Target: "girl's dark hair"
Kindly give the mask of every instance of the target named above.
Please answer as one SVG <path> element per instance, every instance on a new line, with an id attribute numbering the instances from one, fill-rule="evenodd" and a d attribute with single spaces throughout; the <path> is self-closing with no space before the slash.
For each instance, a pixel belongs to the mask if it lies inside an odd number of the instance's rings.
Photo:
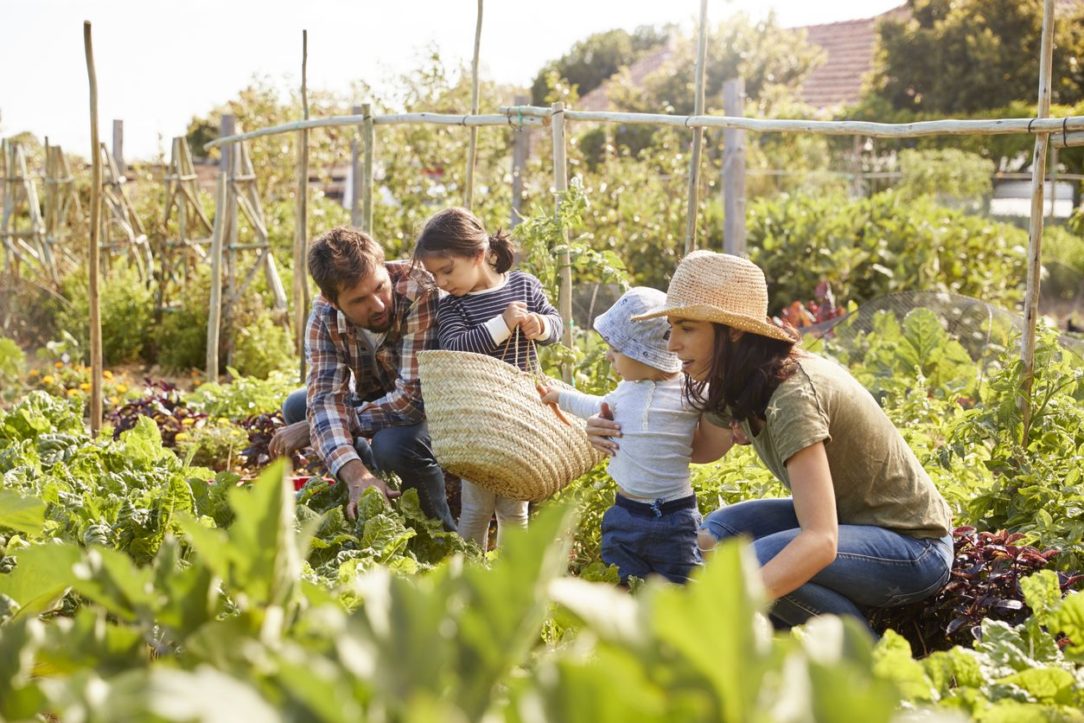
<path id="1" fill-rule="evenodd" d="M 685 395 L 696 409 L 729 417 L 737 421 L 743 421 L 754 417 L 764 421 L 769 400 L 778 386 L 796 371 L 797 342 L 777 340 L 750 332 L 743 333 L 737 341 L 731 340 L 731 327 L 714 322 L 715 336 L 712 361 L 707 381 L 698 382 L 686 377 Z"/>
<path id="2" fill-rule="evenodd" d="M 416 242 L 413 257 L 415 265 L 424 257 L 432 255 L 445 256 L 473 257 L 480 252 L 492 252 L 494 256 L 492 264 L 498 273 L 504 273 L 514 264 L 515 250 L 508 233 L 500 229 L 492 237 L 487 233 L 480 220 L 466 208 L 452 207 L 438 212 L 428 219 Z"/>

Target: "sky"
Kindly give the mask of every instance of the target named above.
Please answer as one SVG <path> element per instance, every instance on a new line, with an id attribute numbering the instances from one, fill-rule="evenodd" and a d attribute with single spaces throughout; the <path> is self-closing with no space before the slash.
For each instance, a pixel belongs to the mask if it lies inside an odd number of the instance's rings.
<path id="1" fill-rule="evenodd" d="M 232 98 L 255 77 L 265 76 L 283 90 L 300 86 L 302 29 L 308 30 L 308 87 L 345 92 L 357 78 L 381 89 L 396 75 L 416 67 L 434 48 L 449 65 L 471 64 L 478 4 L 472 0 L 0 0 L 0 138 L 27 131 L 80 155 L 90 155 L 89 92 L 83 42 L 83 20 L 92 21 L 100 138 L 111 144 L 113 119 L 124 120 L 124 152 L 127 160 L 152 158 L 160 151 L 168 154 L 171 137 L 183 134 L 189 120 Z M 677 23 L 690 33 L 699 14 L 700 0 L 484 0 L 480 57 L 481 79 L 528 87 L 541 65 L 566 53 L 577 40 L 608 29 Z M 708 0 L 708 23 L 715 24 L 740 11 L 759 18 L 770 9 L 784 28 L 868 17 L 902 4 L 903 0 Z"/>

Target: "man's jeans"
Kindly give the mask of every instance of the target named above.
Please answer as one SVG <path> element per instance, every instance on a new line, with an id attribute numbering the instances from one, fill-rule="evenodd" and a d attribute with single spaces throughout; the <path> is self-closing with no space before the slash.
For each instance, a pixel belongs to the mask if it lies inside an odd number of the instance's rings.
<path id="1" fill-rule="evenodd" d="M 426 423 L 422 422 L 416 425 L 388 427 L 378 430 L 370 440 L 363 437 L 356 438 L 354 446 L 365 466 L 374 473 L 394 473 L 401 479 L 404 489 L 416 488 L 422 509 L 429 516 L 440 520 L 447 531 L 455 531 L 456 526 L 447 502 L 443 472 L 435 460 Z M 301 389 L 290 393 L 283 405 L 283 415 L 285 423 L 290 424 L 306 419 L 306 389 Z"/>
<path id="2" fill-rule="evenodd" d="M 837 558 L 804 585 L 777 600 L 771 612 L 775 622 L 788 626 L 798 625 L 819 614 L 851 615 L 864 622 L 866 618 L 857 606 L 892 607 L 922 600 L 936 593 L 949 579 L 953 558 L 952 534 L 939 539 L 910 537 L 878 526 L 841 524 L 838 529 Z M 800 531 L 792 500 L 788 498 L 747 501 L 722 508 L 708 515 L 702 526 L 719 540 L 738 535 L 749 535 L 761 566 L 777 555 Z"/>

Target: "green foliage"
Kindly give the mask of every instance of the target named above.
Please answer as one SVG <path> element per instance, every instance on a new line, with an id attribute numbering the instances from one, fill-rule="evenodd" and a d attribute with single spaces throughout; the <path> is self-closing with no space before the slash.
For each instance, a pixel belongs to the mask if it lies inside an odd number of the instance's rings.
<path id="1" fill-rule="evenodd" d="M 242 375 L 239 371 L 231 368 L 229 372 L 231 380 L 228 384 L 209 382 L 202 384 L 182 398 L 186 405 L 211 417 L 238 420 L 257 414 L 277 412 L 288 394 L 300 386 L 295 375 L 282 371 L 271 372 L 265 379 Z"/>
<path id="2" fill-rule="evenodd" d="M 979 402 L 953 425 L 942 462 L 963 479 L 984 478 L 988 483 L 977 489 L 967 505 L 967 514 L 981 529 L 1009 529 L 1026 533 L 1046 545 L 1064 550 L 1055 563 L 1063 569 L 1079 569 L 1084 561 L 1084 524 L 1079 513 L 1084 507 L 1084 389 L 1084 361 L 1060 347 L 1051 331 L 1041 331 L 1036 349 L 1030 423 L 1026 431 L 1022 405 L 1023 363 L 1012 357 L 983 385 Z"/>
<path id="3" fill-rule="evenodd" d="M 879 26 L 880 46 L 873 87 L 896 108 L 934 111 L 944 114 L 968 113 L 1035 97 L 1039 66 L 1043 4 L 1035 0 L 910 0 L 907 17 L 884 19 Z M 1074 103 L 1084 98 L 1084 67 L 1079 60 L 1084 51 L 1081 9 L 1073 4 L 1058 7 L 1051 91 L 1055 103 Z"/>
<path id="4" fill-rule="evenodd" d="M 23 376 L 25 369 L 25 355 L 20 347 L 14 340 L 4 337 L 0 337 L 0 389 L 6 391 L 11 389 Z"/>
<path id="5" fill-rule="evenodd" d="M 134 362 L 144 357 L 146 344 L 152 324 L 155 305 L 153 290 L 140 281 L 136 269 L 118 262 L 110 272 L 111 280 L 100 285 L 100 306 L 103 360 L 107 364 Z M 72 333 L 80 342 L 82 348 L 89 349 L 89 302 L 85 275 L 74 274 L 63 280 L 63 292 L 72 304 L 58 312 L 58 327 Z"/>
<path id="6" fill-rule="evenodd" d="M 257 317 L 255 321 L 235 329 L 233 363 L 240 374 L 265 379 L 272 373 L 296 366 L 296 360 L 293 351 L 293 341 L 290 331 L 280 323 L 276 323 L 270 313 L 263 313 Z"/>
<path id="7" fill-rule="evenodd" d="M 906 149 L 900 153 L 899 162 L 902 177 L 897 187 L 901 199 L 912 199 L 922 196 L 930 196 L 946 201 L 951 200 L 969 202 L 981 201 L 992 194 L 992 175 L 995 169 L 994 163 L 975 154 L 951 148 L 923 150 Z"/>
<path id="8" fill-rule="evenodd" d="M 905 202 L 895 193 L 887 192 L 863 199 L 792 197 L 773 202 L 761 201 L 750 204 L 748 224 L 749 257 L 763 269 L 770 285 L 770 309 L 778 308 L 797 298 L 802 298 L 822 280 L 828 280 L 838 298 L 862 302 L 894 291 L 935 290 L 972 296 L 1002 307 L 1013 307 L 1021 298 L 1027 244 L 1026 231 L 938 206 L 926 197 Z"/>

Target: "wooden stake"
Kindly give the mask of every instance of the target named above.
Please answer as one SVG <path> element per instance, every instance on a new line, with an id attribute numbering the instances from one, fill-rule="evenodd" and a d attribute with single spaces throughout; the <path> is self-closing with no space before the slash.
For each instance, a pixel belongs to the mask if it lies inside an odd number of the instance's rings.
<path id="1" fill-rule="evenodd" d="M 295 348 L 299 358 L 299 380 L 304 385 L 306 374 L 306 364 L 304 351 L 305 325 L 307 316 L 306 251 L 308 229 L 307 214 L 307 198 L 309 159 L 308 146 L 308 129 L 303 129 L 298 132 L 298 148 L 299 158 L 297 202 L 297 215 L 295 229 L 293 285 Z M 303 30 L 302 45 L 301 100 L 304 121 L 309 119 L 309 111 L 307 93 L 307 30 Z"/>
<path id="2" fill-rule="evenodd" d="M 364 119 L 362 125 L 363 165 L 362 177 L 364 184 L 362 195 L 363 220 L 362 230 L 371 235 L 373 227 L 373 165 L 375 140 L 374 121 L 371 112 L 371 103 L 364 103 L 362 107 Z"/>
<path id="3" fill-rule="evenodd" d="M 112 127 L 112 138 L 113 142 L 112 153 L 114 159 L 118 170 L 118 173 L 122 175 L 126 173 L 126 164 L 124 160 L 123 140 L 124 138 L 124 123 L 122 119 L 114 119 Z"/>
<path id="4" fill-rule="evenodd" d="M 99 285 L 99 254 L 102 170 L 99 149 L 97 81 L 93 53 L 91 22 L 84 21 L 84 40 L 86 63 L 89 85 L 92 171 L 91 188 L 91 218 L 88 254 L 89 288 L 88 292 L 91 377 L 90 428 L 92 437 L 96 437 L 100 432 L 102 421 L 102 378 L 103 366 Z"/>
<path id="5" fill-rule="evenodd" d="M 356 228 L 361 228 L 362 224 L 361 194 L 362 174 L 360 159 L 359 139 L 358 134 L 363 130 L 359 127 L 351 140 L 351 194 L 350 199 L 351 225 Z M 351 110 L 352 114 L 356 116 L 362 115 L 362 106 L 354 105 Z"/>
<path id="6" fill-rule="evenodd" d="M 724 195 L 724 251 L 730 254 L 744 256 L 746 252 L 745 199 L 745 131 L 734 128 L 724 129 L 723 191 Z M 728 116 L 740 116 L 743 108 L 744 94 L 744 81 L 740 78 L 727 80 L 724 84 L 724 109 Z"/>
<path id="7" fill-rule="evenodd" d="M 472 66 L 472 80 L 471 115 L 477 115 L 479 108 L 479 66 L 480 44 L 483 16 L 483 0 L 477 0 L 477 15 Z M 474 180 L 477 146 L 477 127 L 471 127 L 470 131 L 465 190 L 465 207 L 470 211 L 473 203 Z"/>
<path id="8" fill-rule="evenodd" d="M 208 319 L 206 380 L 212 382 L 218 380 L 219 358 L 219 345 L 222 310 L 222 269 L 225 240 L 229 233 L 228 175 L 230 171 L 232 156 L 235 151 L 234 145 L 222 147 L 216 193 L 216 209 L 212 234 L 211 252 L 211 293 Z M 234 116 L 228 114 L 221 117 L 220 135 L 230 135 L 234 128 Z"/>
<path id="9" fill-rule="evenodd" d="M 685 235 L 685 255 L 696 249 L 696 224 L 698 209 L 699 171 L 704 129 L 698 126 L 693 132 L 688 188 L 688 202 Z M 695 76 L 694 116 L 703 115 L 705 99 L 704 77 L 705 69 L 707 25 L 707 0 L 701 0 L 700 9 L 698 47 Z"/>
<path id="10" fill-rule="evenodd" d="M 1044 207 L 1043 201 L 1047 159 L 1050 136 L 1049 132 L 1039 132 L 1036 138 L 1033 156 L 1031 189 L 1032 199 L 1029 229 L 1029 240 L 1026 296 L 1025 301 L 1025 327 L 1022 345 L 1023 379 L 1021 392 L 1023 425 L 1021 445 L 1027 448 L 1032 420 L 1032 403 L 1031 396 L 1034 380 L 1036 330 L 1039 305 L 1041 262 L 1041 253 Z M 1037 117 L 1043 118 L 1049 115 L 1051 100 L 1051 78 L 1054 25 L 1054 12 L 1055 0 L 1044 0 L 1044 10 L 1041 49 Z"/>
<path id="11" fill-rule="evenodd" d="M 510 224 L 510 228 L 514 228 L 522 220 L 523 187 L 524 183 L 523 177 L 529 152 L 529 145 L 530 141 L 529 134 L 524 127 L 517 124 L 514 133 L 514 143 L 512 163 L 512 196 Z M 530 99 L 526 96 L 515 96 L 516 105 L 525 105 Z"/>
<path id="12" fill-rule="evenodd" d="M 571 349 L 573 345 L 572 329 L 571 265 L 567 234 L 567 230 L 562 230 L 563 237 L 559 260 L 559 311 L 564 327 L 561 342 Z M 553 156 L 555 189 L 558 195 L 558 211 L 560 207 L 562 194 L 567 191 L 568 187 L 564 114 L 564 103 L 558 102 L 552 105 L 552 122 Z M 567 363 L 561 366 L 563 378 L 566 383 L 572 383 L 572 368 Z"/>

